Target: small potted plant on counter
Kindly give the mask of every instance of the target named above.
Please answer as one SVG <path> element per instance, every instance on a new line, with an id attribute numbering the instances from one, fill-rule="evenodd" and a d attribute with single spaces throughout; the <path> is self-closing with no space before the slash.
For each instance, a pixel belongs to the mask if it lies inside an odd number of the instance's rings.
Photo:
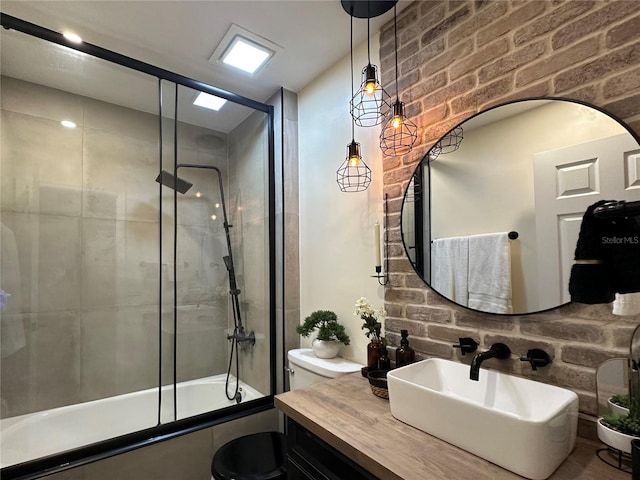
<path id="1" fill-rule="evenodd" d="M 608 403 L 611 413 L 616 413 L 624 415 L 629 413 L 629 394 L 617 394 L 612 396 L 608 399 Z"/>
<path id="2" fill-rule="evenodd" d="M 631 454 L 631 441 L 640 437 L 640 419 L 630 415 L 614 414 L 606 414 L 598 420 L 597 426 L 599 439 L 608 446 L 620 451 Z"/>
<path id="3" fill-rule="evenodd" d="M 617 409 L 612 409 L 612 413 L 604 415 L 598 419 L 597 429 L 599 439 L 608 446 L 620 451 L 631 454 L 631 441 L 640 437 L 640 399 L 635 399 L 631 402 L 630 395 L 616 395 L 609 399 L 610 407 L 617 406 Z"/>
<path id="4" fill-rule="evenodd" d="M 338 353 L 341 344 L 349 345 L 350 339 L 346 333 L 344 326 L 338 323 L 336 313 L 326 310 L 319 310 L 312 313 L 304 319 L 303 323 L 296 328 L 297 332 L 304 337 L 309 337 L 310 334 L 317 329 L 317 335 L 311 344 L 315 355 L 320 358 L 334 358 Z"/>

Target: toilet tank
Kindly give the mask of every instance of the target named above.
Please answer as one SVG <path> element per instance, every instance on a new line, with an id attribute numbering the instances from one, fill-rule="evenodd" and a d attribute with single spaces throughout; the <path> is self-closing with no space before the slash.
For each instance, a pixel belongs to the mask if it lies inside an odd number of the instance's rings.
<path id="1" fill-rule="evenodd" d="M 322 359 L 315 356 L 311 348 L 301 348 L 288 351 L 289 375 L 289 380 L 290 390 L 302 388 L 330 378 L 335 378 L 343 375 L 360 371 L 363 366 L 354 362 L 338 357 L 331 359 Z"/>

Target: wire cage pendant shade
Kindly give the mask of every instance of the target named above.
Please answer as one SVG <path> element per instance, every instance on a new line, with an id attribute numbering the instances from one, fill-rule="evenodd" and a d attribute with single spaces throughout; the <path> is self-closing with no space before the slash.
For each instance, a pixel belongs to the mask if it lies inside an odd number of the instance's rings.
<path id="1" fill-rule="evenodd" d="M 336 173 L 336 179 L 340 189 L 343 192 L 358 192 L 366 190 L 369 186 L 371 182 L 371 170 L 362 159 L 360 152 L 360 144 L 353 140 L 347 146 L 347 154 L 345 160 L 338 169 Z"/>
<path id="2" fill-rule="evenodd" d="M 341 191 L 344 192 L 358 192 L 366 190 L 369 186 L 371 182 L 371 170 L 362 159 L 360 147 L 359 143 L 355 142 L 355 120 L 352 114 L 351 125 L 352 140 L 347 146 L 347 154 L 345 159 L 336 172 L 336 180 Z M 354 97 L 353 92 L 354 87 L 353 82 L 353 15 L 351 15 L 351 80 L 351 86 L 352 102 Z"/>
<path id="3" fill-rule="evenodd" d="M 404 102 L 398 100 L 393 104 L 392 115 L 383 128 L 380 137 L 380 147 L 384 155 L 389 156 L 396 156 L 403 155 L 411 151 L 417 139 L 417 125 L 405 116 L 404 109 Z"/>
<path id="4" fill-rule="evenodd" d="M 457 126 L 446 134 L 442 139 L 440 139 L 434 147 L 438 152 L 438 154 L 446 154 L 451 153 L 457 150 L 460 146 L 462 142 L 463 138 L 463 129 L 461 126 Z"/>
<path id="5" fill-rule="evenodd" d="M 391 109 L 391 114 L 380 134 L 380 148 L 385 156 L 397 156 L 406 154 L 410 152 L 417 139 L 417 125 L 408 118 L 405 114 L 404 102 L 400 101 L 399 95 L 398 78 L 398 51 L 397 28 L 397 14 L 396 7 L 394 4 L 394 36 L 395 58 L 395 78 L 396 100 Z"/>
<path id="6" fill-rule="evenodd" d="M 362 71 L 362 79 L 360 87 L 351 100 L 351 105 L 350 112 L 357 126 L 368 127 L 381 124 L 385 118 L 385 113 L 389 108 L 389 95 L 379 82 L 377 66 L 368 63 Z"/>
<path id="7" fill-rule="evenodd" d="M 439 142 L 436 143 L 436 144 L 432 146 L 432 148 L 428 151 L 427 156 L 429 162 L 434 161 L 438 158 L 441 153 L 441 148 Z"/>
<path id="8" fill-rule="evenodd" d="M 385 119 L 385 115 L 389 108 L 389 95 L 378 80 L 378 68 L 371 63 L 370 42 L 370 16 L 367 19 L 367 50 L 368 62 L 362 71 L 362 80 L 359 88 L 353 96 L 350 102 L 350 113 L 357 126 L 366 127 L 375 126 L 381 124 Z M 351 33 L 351 55 L 353 58 L 353 30 Z M 367 10 L 371 10 L 371 2 L 367 1 L 366 4 Z M 353 13 L 350 18 L 353 20 Z"/>

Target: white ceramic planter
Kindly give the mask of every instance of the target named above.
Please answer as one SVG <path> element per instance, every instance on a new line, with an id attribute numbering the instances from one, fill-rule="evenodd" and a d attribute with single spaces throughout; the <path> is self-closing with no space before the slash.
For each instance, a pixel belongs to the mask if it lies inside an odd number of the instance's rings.
<path id="1" fill-rule="evenodd" d="M 320 340 L 316 338 L 312 342 L 312 348 L 315 355 L 319 358 L 328 359 L 336 357 L 339 351 L 341 343 L 336 340 L 332 340 L 328 341 Z"/>
<path id="2" fill-rule="evenodd" d="M 629 409 L 612 402 L 609 398 L 608 403 L 610 411 L 614 414 L 627 415 L 629 414 Z"/>
<path id="3" fill-rule="evenodd" d="M 598 438 L 607 445 L 613 448 L 626 453 L 631 454 L 631 441 L 640 438 L 635 436 L 625 434 L 612 429 L 602 423 L 602 418 L 599 417 L 597 427 Z"/>

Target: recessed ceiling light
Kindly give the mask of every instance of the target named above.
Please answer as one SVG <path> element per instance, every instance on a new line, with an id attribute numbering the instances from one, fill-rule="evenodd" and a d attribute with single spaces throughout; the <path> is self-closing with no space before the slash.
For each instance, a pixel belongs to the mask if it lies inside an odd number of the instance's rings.
<path id="1" fill-rule="evenodd" d="M 79 44 L 83 42 L 82 38 L 76 34 L 68 32 L 67 33 L 63 33 L 63 36 L 68 40 L 73 43 Z"/>
<path id="2" fill-rule="evenodd" d="M 213 110 L 218 111 L 226 102 L 226 100 L 221 98 L 204 92 L 200 92 L 196 98 L 193 103 L 194 105 Z"/>
<path id="3" fill-rule="evenodd" d="M 252 74 L 256 72 L 273 54 L 273 52 L 241 36 L 237 35 L 232 42 L 222 57 L 222 62 Z"/>
<path id="4" fill-rule="evenodd" d="M 71 129 L 76 128 L 76 124 L 73 122 L 68 120 L 64 120 L 62 121 L 61 122 L 62 126 L 66 127 Z"/>
<path id="5" fill-rule="evenodd" d="M 220 65 L 222 65 L 226 68 L 230 66 L 234 68 L 240 69 L 244 72 L 255 75 L 261 69 L 279 52 L 284 51 L 282 47 L 267 39 L 251 32 L 233 23 L 222 39 L 209 59 L 210 62 Z"/>

